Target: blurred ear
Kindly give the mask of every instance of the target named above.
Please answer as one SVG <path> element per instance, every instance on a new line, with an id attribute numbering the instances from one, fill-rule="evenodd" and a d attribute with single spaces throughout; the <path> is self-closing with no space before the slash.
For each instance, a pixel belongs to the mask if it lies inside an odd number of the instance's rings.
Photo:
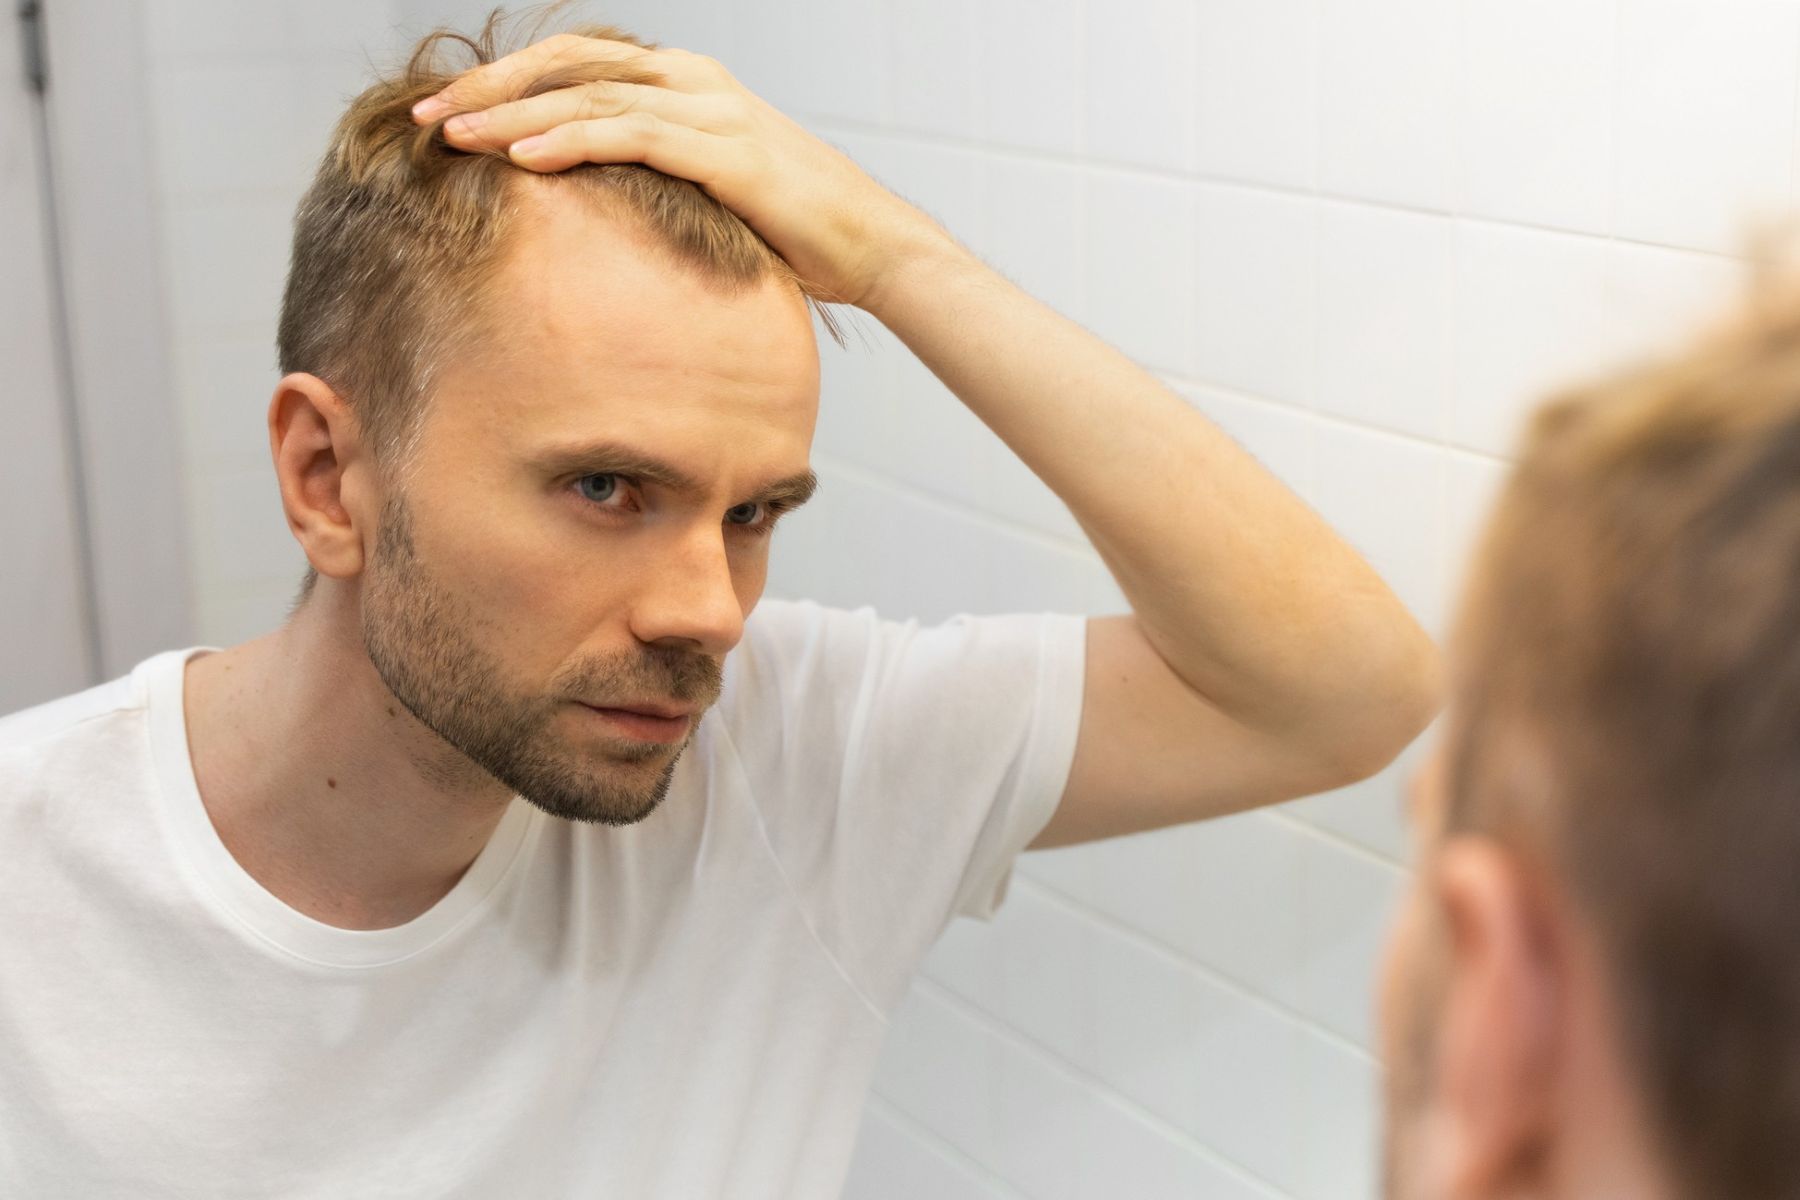
<path id="1" fill-rule="evenodd" d="M 1431 868 L 1431 886 L 1444 915 L 1450 959 L 1437 1058 L 1438 1159 L 1449 1196 L 1527 1195 L 1540 1180 L 1557 1123 L 1564 967 L 1557 914 L 1518 858 L 1492 839 L 1461 835 L 1445 842 Z"/>
<path id="2" fill-rule="evenodd" d="M 292 373 L 279 380 L 267 414 L 271 448 L 284 510 L 290 527 L 312 566 L 323 576 L 344 580 L 359 575 L 365 564 L 364 535 L 375 529 L 377 499 L 373 486 L 371 465 L 356 421 L 332 386 L 312 374 Z"/>

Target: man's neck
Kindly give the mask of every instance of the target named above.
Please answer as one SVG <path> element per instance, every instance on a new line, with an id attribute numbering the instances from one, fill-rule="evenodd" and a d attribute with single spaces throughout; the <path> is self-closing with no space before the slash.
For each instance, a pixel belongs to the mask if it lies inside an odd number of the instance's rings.
<path id="1" fill-rule="evenodd" d="M 224 844 L 239 864 L 269 892 L 306 916 L 340 928 L 375 929 L 403 924 L 429 909 L 451 889 L 486 845 L 510 800 L 509 792 L 417 721 L 392 695 L 367 658 L 350 601 L 317 592 L 280 630 L 259 639 L 189 661 L 184 689 L 189 745 L 202 801 Z"/>

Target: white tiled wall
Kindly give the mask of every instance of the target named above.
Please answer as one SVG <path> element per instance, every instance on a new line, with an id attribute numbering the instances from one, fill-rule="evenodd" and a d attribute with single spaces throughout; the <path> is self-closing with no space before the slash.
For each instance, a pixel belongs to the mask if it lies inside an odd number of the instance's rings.
<path id="1" fill-rule="evenodd" d="M 229 644 L 265 630 L 279 620 L 306 564 L 285 527 L 274 484 L 263 418 L 276 379 L 274 333 L 294 208 L 345 100 L 362 86 L 372 60 L 386 60 L 394 43 L 392 5 L 366 0 L 244 3 L 240 0 L 143 0 L 159 206 L 176 390 L 181 415 L 198 635 L 209 644 Z"/>
<path id="2" fill-rule="evenodd" d="M 1527 408 L 1547 388 L 1653 346 L 1729 296 L 1745 277 L 1735 253 L 1746 218 L 1787 208 L 1795 186 L 1799 0 L 623 0 L 585 11 L 719 57 L 1039 295 L 1126 348 L 1250 448 L 1358 544 L 1434 631 L 1447 621 L 1457 576 Z M 1204 1196 L 1350 1200 L 1373 1193 L 1378 1076 L 1368 1025 L 1374 956 L 1408 855 L 1398 791 L 1419 750 L 1372 782 L 1272 812 L 1026 857 L 998 920 L 952 928 L 896 1021 L 849 1191 L 854 1200 Z M 280 523 L 261 432 L 288 215 L 342 94 L 400 42 L 390 27 L 473 17 L 474 2 L 149 0 L 163 199 L 205 637 L 227 642 L 276 621 L 301 566 Z M 826 489 L 778 547 L 773 591 L 935 619 L 965 609 L 1115 612 L 1123 601 L 1065 510 L 880 329 L 863 321 L 849 351 L 825 347 L 825 404 L 815 457 Z"/>

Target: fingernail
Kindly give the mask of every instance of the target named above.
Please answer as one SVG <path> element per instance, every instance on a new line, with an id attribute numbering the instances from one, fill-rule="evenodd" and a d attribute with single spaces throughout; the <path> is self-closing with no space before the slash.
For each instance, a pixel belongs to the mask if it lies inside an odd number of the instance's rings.
<path id="1" fill-rule="evenodd" d="M 452 105 L 436 96 L 418 102 L 411 111 L 415 118 L 424 121 L 433 120 L 451 111 Z"/>
<path id="2" fill-rule="evenodd" d="M 472 134 L 485 124 L 487 120 L 486 114 L 477 112 L 459 115 L 450 119 L 445 126 L 446 133 L 453 135 L 463 135 Z"/>
<path id="3" fill-rule="evenodd" d="M 537 135 L 512 143 L 509 151 L 514 155 L 524 155 L 528 156 L 541 148 L 545 140 L 543 135 Z"/>

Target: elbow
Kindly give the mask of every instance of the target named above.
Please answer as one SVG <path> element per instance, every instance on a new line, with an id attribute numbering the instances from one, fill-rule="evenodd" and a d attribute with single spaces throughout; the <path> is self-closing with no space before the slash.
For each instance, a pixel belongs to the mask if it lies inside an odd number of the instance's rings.
<path id="1" fill-rule="evenodd" d="M 1437 647 L 1420 631 L 1407 647 L 1344 700 L 1346 716 L 1325 756 L 1321 772 L 1327 776 L 1325 791 L 1346 786 L 1375 775 L 1392 763 L 1432 722 L 1442 708 L 1444 683 L 1441 660 Z"/>

